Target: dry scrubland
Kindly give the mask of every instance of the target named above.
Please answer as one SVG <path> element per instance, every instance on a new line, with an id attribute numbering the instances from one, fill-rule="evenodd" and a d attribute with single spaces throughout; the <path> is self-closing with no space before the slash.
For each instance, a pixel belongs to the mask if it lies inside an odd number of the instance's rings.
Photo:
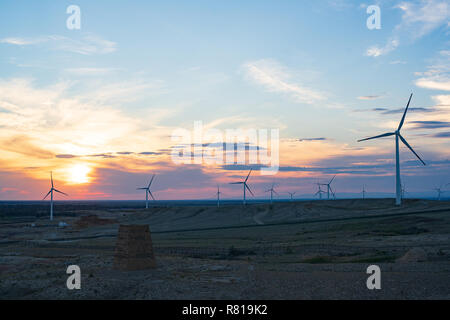
<path id="1" fill-rule="evenodd" d="M 0 219 L 0 298 L 39 299 L 450 299 L 450 202 L 441 201 L 409 200 L 400 208 L 393 205 L 393 200 L 365 200 L 352 200 L 292 202 L 243 206 L 209 207 L 155 207 L 148 210 L 117 209 L 99 210 L 76 210 L 66 216 L 58 215 L 58 205 L 55 210 L 56 220 L 52 223 L 43 218 L 32 218 L 36 226 L 17 218 Z M 126 272 L 114 270 L 112 265 L 118 224 L 149 224 L 157 263 L 156 269 Z M 371 264 L 380 265 L 382 272 L 382 290 L 371 291 L 366 288 L 366 267 Z M 79 264 L 82 274 L 82 290 L 69 291 L 66 287 L 66 267 L 71 264 Z M 68 222 L 69 227 L 57 228 L 58 221 Z"/>

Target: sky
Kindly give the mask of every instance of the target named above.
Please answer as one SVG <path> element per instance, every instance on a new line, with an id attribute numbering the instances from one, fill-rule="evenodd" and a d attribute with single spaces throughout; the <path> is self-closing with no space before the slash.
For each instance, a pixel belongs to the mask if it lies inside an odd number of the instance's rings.
<path id="1" fill-rule="evenodd" d="M 440 0 L 359 2 L 342 0 L 303 1 L 54 1 L 22 1 L 2 0 L 0 6 L 0 200 L 39 200 L 49 191 L 51 170 L 57 187 L 70 196 L 57 195 L 56 199 L 84 200 L 143 199 L 145 194 L 135 188 L 146 186 L 153 173 L 157 175 L 151 189 L 157 199 L 215 199 L 218 184 L 224 198 L 240 198 L 242 188 L 228 183 L 244 180 L 250 168 L 255 168 L 248 182 L 256 198 L 268 198 L 266 191 L 274 183 L 281 199 L 289 196 L 286 192 L 295 192 L 300 197 L 311 197 L 317 190 L 316 182 L 327 182 L 335 175 L 334 188 L 338 197 L 359 195 L 364 185 L 369 195 L 394 194 L 395 145 L 392 137 L 357 143 L 358 139 L 396 130 L 411 92 L 413 96 L 402 134 L 427 164 L 423 166 L 404 145 L 400 150 L 402 180 L 410 196 L 434 196 L 433 188 L 450 183 L 450 1 Z M 175 151 L 200 141 L 194 139 L 195 123 L 224 134 L 229 130 L 278 130 L 277 144 L 246 141 L 236 141 L 249 150 L 266 151 L 269 155 L 278 150 L 279 168 L 271 175 L 261 174 L 262 164 L 209 162 L 203 159 L 178 163 L 174 159 Z M 365 10 L 371 5 L 380 7 L 380 29 L 368 29 L 367 19 L 373 15 Z M 192 132 L 192 141 L 174 141 L 174 132 Z M 200 142 L 205 152 L 225 141 L 212 139 Z M 67 9 L 72 5 L 79 7 L 79 28 L 74 28 L 73 11 Z"/>

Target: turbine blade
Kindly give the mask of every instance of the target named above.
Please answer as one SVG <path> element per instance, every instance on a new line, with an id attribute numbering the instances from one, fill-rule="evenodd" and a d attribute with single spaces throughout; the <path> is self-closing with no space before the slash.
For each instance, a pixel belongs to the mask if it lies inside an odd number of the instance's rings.
<path id="1" fill-rule="evenodd" d="M 52 175 L 52 170 L 51 172 L 51 183 L 52 189 L 54 187 Z"/>
<path id="2" fill-rule="evenodd" d="M 148 188 L 150 188 L 150 187 L 155 176 L 155 175 L 154 173 L 148 185 Z"/>
<path id="3" fill-rule="evenodd" d="M 148 191 L 153 200 L 156 201 L 154 197 L 151 192 L 152 191 Z"/>
<path id="4" fill-rule="evenodd" d="M 412 151 L 417 158 L 421 161 L 423 165 L 427 165 L 425 163 L 413 149 L 401 135 L 399 133 L 399 137 L 404 144 Z"/>
<path id="5" fill-rule="evenodd" d="M 45 200 L 49 194 L 50 194 L 52 190 L 50 190 L 42 200 Z"/>
<path id="6" fill-rule="evenodd" d="M 251 194 L 253 197 L 254 195 L 253 193 L 247 184 L 245 182 L 245 186 Z"/>
<path id="7" fill-rule="evenodd" d="M 335 174 L 328 184 L 331 184 L 334 179 L 336 176 Z"/>
<path id="8" fill-rule="evenodd" d="M 149 188 L 143 187 L 142 188 L 138 188 L 135 190 L 146 190 Z"/>
<path id="9" fill-rule="evenodd" d="M 62 194 L 67 196 L 69 195 L 56 189 L 53 189 L 54 191 Z"/>
<path id="10" fill-rule="evenodd" d="M 413 94 L 411 92 L 411 94 L 406 107 L 400 123 L 398 129 L 399 132 L 402 127 L 405 119 L 405 118 L 410 102 Z"/>
<path id="11" fill-rule="evenodd" d="M 247 177 L 245 180 L 246 183 L 252 171 L 252 168 L 251 168 Z"/>
<path id="12" fill-rule="evenodd" d="M 373 139 L 384 137 L 388 136 L 395 135 L 395 133 L 387 133 L 383 134 L 377 136 L 361 139 L 357 141 L 360 142 Z"/>
<path id="13" fill-rule="evenodd" d="M 228 183 L 231 184 L 242 184 L 245 182 L 234 182 L 232 183 Z"/>

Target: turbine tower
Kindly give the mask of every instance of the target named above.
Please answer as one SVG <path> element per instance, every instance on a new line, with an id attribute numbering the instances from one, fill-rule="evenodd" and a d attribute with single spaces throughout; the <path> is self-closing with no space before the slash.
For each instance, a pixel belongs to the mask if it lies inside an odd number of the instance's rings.
<path id="1" fill-rule="evenodd" d="M 52 176 L 52 172 L 50 172 L 51 174 L 51 188 L 50 190 L 43 199 L 44 201 L 50 193 L 51 196 L 50 201 L 50 219 L 52 222 L 53 218 L 53 191 L 60 193 L 67 196 L 69 195 L 65 193 L 58 190 L 54 188 L 54 185 Z"/>
<path id="2" fill-rule="evenodd" d="M 366 193 L 365 186 L 366 185 L 363 185 L 362 194 L 362 198 L 364 201 Z"/>
<path id="3" fill-rule="evenodd" d="M 219 209 L 220 205 L 220 197 L 221 191 L 220 193 L 219 185 L 217 185 L 217 206 Z"/>
<path id="4" fill-rule="evenodd" d="M 252 169 L 251 168 L 248 174 L 248 175 L 244 181 L 229 183 L 232 184 L 242 184 L 243 186 L 243 204 L 246 205 L 246 189 L 250 192 L 253 197 L 254 195 L 248 185 L 247 182 L 252 171 Z"/>
<path id="5" fill-rule="evenodd" d="M 425 163 L 413 149 L 403 137 L 400 132 L 405 120 L 405 118 L 412 96 L 412 92 L 411 94 L 406 107 L 403 116 L 397 129 L 395 132 L 386 133 L 376 136 L 358 140 L 358 142 L 384 137 L 391 136 L 395 135 L 396 165 L 396 205 L 401 205 L 401 187 L 400 170 L 399 147 L 399 140 L 401 140 L 412 152 L 422 163 L 423 165 L 427 165 Z"/>
<path id="6" fill-rule="evenodd" d="M 270 189 L 269 189 L 264 192 L 270 192 L 270 204 L 274 203 L 273 202 L 273 193 L 277 194 L 277 195 L 279 194 L 275 191 L 274 187 L 274 183 L 273 183 Z"/>
<path id="7" fill-rule="evenodd" d="M 155 176 L 155 174 L 154 173 L 147 187 L 136 188 L 138 189 L 136 190 L 145 190 L 146 192 L 146 209 L 148 209 L 148 195 L 150 195 L 155 202 L 155 199 L 150 190 L 150 187 L 152 183 Z"/>
<path id="8" fill-rule="evenodd" d="M 294 196 L 296 192 L 287 192 L 290 196 L 290 200 L 293 201 L 293 194 Z"/>
<path id="9" fill-rule="evenodd" d="M 320 183 L 322 184 L 319 184 L 327 187 L 327 198 L 329 201 L 330 197 L 330 191 L 334 198 L 335 198 L 335 194 L 332 189 L 331 186 L 331 184 L 336 176 L 335 174 L 332 179 L 328 182 L 330 183 Z"/>

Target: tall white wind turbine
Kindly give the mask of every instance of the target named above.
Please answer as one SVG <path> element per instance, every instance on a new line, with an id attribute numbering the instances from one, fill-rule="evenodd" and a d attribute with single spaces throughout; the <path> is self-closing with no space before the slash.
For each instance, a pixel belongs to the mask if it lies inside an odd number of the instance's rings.
<path id="1" fill-rule="evenodd" d="M 266 192 L 270 192 L 270 202 L 272 205 L 273 201 L 273 193 L 277 194 L 278 196 L 278 194 L 274 188 L 274 183 L 273 183 L 270 189 L 266 190 Z"/>
<path id="2" fill-rule="evenodd" d="M 321 185 L 322 184 L 318 183 L 317 182 L 318 190 L 315 194 L 314 196 L 319 195 L 319 199 L 321 200 L 322 198 L 322 193 L 325 193 L 325 191 L 321 190 Z"/>
<path id="3" fill-rule="evenodd" d="M 363 185 L 363 188 L 361 194 L 362 192 L 362 198 L 364 201 L 366 194 L 365 185 Z"/>
<path id="4" fill-rule="evenodd" d="M 403 137 L 400 132 L 405 120 L 405 118 L 412 96 L 412 92 L 411 94 L 399 125 L 395 132 L 386 133 L 376 136 L 358 140 L 358 142 L 384 137 L 391 136 L 395 136 L 396 160 L 396 205 L 401 205 L 401 185 L 400 170 L 399 147 L 399 140 L 401 140 L 412 152 L 422 163 L 423 165 L 427 165 L 425 163 L 413 149 Z"/>
<path id="5" fill-rule="evenodd" d="M 290 196 L 290 200 L 293 201 L 293 196 L 297 193 L 295 192 L 287 192 Z"/>
<path id="6" fill-rule="evenodd" d="M 435 190 L 437 193 L 437 200 L 440 201 L 441 199 L 441 195 L 446 192 L 448 191 L 442 190 L 442 183 L 439 187 L 432 189 Z"/>
<path id="7" fill-rule="evenodd" d="M 333 196 L 335 199 L 335 194 L 331 187 L 331 184 L 336 176 L 335 174 L 332 179 L 327 183 L 321 183 L 320 185 L 326 186 L 327 188 L 327 198 L 329 201 L 330 197 L 330 191 Z"/>
<path id="8" fill-rule="evenodd" d="M 51 196 L 50 201 L 50 219 L 52 222 L 53 218 L 53 193 L 54 191 L 58 193 L 60 193 L 67 196 L 69 195 L 65 193 L 58 190 L 54 188 L 54 185 L 52 176 L 52 172 L 50 172 L 51 174 L 51 188 L 50 190 L 43 199 L 44 201 L 50 193 Z"/>
<path id="9" fill-rule="evenodd" d="M 136 188 L 138 189 L 136 190 L 145 190 L 146 192 L 146 209 L 148 209 L 148 195 L 150 195 L 155 202 L 155 199 L 150 190 L 150 187 L 152 183 L 155 176 L 155 174 L 154 173 L 147 187 Z"/>
<path id="10" fill-rule="evenodd" d="M 220 205 L 220 193 L 221 195 L 220 189 L 218 184 L 217 189 L 217 206 L 219 209 Z"/>
<path id="11" fill-rule="evenodd" d="M 229 184 L 242 184 L 243 186 L 243 203 L 245 206 L 246 202 L 246 189 L 250 192 L 253 197 L 254 195 L 248 185 L 247 182 L 252 171 L 252 169 L 251 168 L 248 174 L 248 175 L 245 180 L 240 182 L 234 182 Z"/>

